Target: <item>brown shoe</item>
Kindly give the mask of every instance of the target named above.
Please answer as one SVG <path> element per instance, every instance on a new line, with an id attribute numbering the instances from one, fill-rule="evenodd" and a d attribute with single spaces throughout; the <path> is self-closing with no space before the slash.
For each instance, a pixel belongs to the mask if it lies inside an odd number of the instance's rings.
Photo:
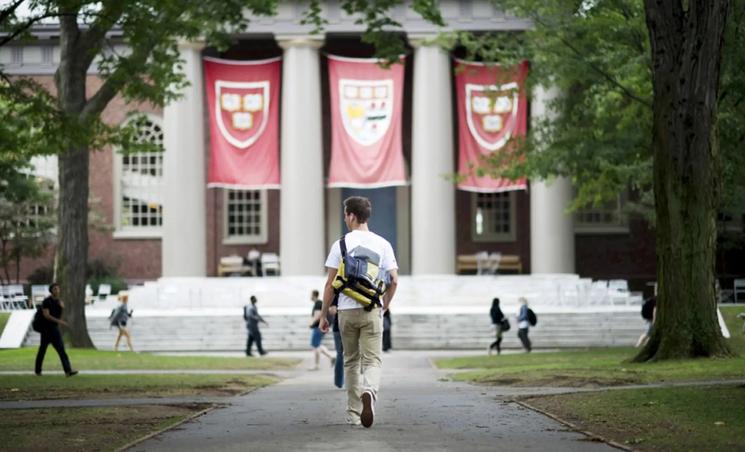
<path id="1" fill-rule="evenodd" d="M 370 391 L 366 391 L 362 394 L 361 399 L 363 406 L 362 411 L 360 416 L 361 424 L 367 428 L 371 427 L 374 421 L 374 399 L 372 394 Z"/>

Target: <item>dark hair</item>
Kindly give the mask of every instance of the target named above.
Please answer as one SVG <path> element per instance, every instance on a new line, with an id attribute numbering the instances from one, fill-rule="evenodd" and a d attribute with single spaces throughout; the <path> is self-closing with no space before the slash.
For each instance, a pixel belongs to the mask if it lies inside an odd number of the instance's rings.
<path id="1" fill-rule="evenodd" d="M 257 301 L 257 300 L 256 296 L 252 295 L 251 294 L 250 299 L 251 303 L 255 304 Z"/>
<path id="2" fill-rule="evenodd" d="M 500 301 L 499 298 L 496 297 L 493 299 L 492 306 L 499 306 Z"/>
<path id="3" fill-rule="evenodd" d="M 312 292 L 312 296 L 316 298 L 319 296 L 319 291 L 317 290 L 313 290 Z"/>
<path id="4" fill-rule="evenodd" d="M 50 294 L 51 292 L 52 294 L 53 289 L 60 286 L 60 284 L 56 282 L 50 284 L 48 288 Z"/>
<path id="5" fill-rule="evenodd" d="M 358 223 L 362 224 L 367 222 L 371 215 L 372 211 L 372 207 L 368 198 L 356 196 L 348 197 L 344 202 L 345 214 L 354 214 Z"/>

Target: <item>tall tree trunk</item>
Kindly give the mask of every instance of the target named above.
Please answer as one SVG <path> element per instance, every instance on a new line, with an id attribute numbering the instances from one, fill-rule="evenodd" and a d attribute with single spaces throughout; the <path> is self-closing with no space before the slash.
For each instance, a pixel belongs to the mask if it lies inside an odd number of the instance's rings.
<path id="1" fill-rule="evenodd" d="M 646 18 L 652 47 L 654 100 L 653 145 L 654 151 L 654 188 L 657 223 L 656 228 L 658 291 L 656 324 L 650 340 L 634 359 L 638 361 L 671 359 L 701 356 L 730 356 L 731 352 L 721 334 L 716 313 L 717 303 L 715 291 L 716 219 L 719 204 L 721 163 L 716 124 L 720 68 L 724 32 L 729 6 L 729 0 L 645 0 Z"/>
<path id="2" fill-rule="evenodd" d="M 59 195 L 58 218 L 58 238 L 55 268 L 56 277 L 61 286 L 61 298 L 65 305 L 64 316 L 69 324 L 67 334 L 74 347 L 94 347 L 88 334 L 85 313 L 85 294 L 88 244 L 89 151 L 88 145 L 74 144 L 59 155 Z M 86 101 L 86 73 L 88 66 L 84 62 L 90 49 L 81 48 L 82 36 L 77 23 L 77 11 L 68 11 L 69 15 L 60 18 L 60 63 L 55 74 L 55 80 L 60 108 L 72 121 L 81 121 L 81 117 Z"/>
<path id="3" fill-rule="evenodd" d="M 62 299 L 65 304 L 65 318 L 69 324 L 69 337 L 74 347 L 94 347 L 88 333 L 85 312 L 85 293 L 88 245 L 88 196 L 89 152 L 87 148 L 68 151 L 59 156 L 59 202 L 58 221 L 59 227 L 57 251 L 56 273 L 61 285 Z"/>

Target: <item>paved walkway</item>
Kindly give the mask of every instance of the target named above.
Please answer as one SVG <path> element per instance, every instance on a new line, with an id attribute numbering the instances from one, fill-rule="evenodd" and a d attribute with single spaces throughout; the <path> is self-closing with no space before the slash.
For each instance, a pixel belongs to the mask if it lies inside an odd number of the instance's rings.
<path id="1" fill-rule="evenodd" d="M 384 374 L 374 427 L 370 429 L 345 425 L 344 421 L 345 391 L 333 388 L 331 368 L 315 372 L 302 372 L 278 384 L 232 399 L 229 406 L 217 409 L 175 429 L 168 431 L 134 447 L 135 451 L 181 450 L 266 451 L 368 450 L 373 451 L 442 451 L 459 450 L 482 451 L 516 450 L 601 451 L 616 450 L 604 444 L 588 441 L 584 435 L 569 431 L 562 425 L 546 417 L 511 403 L 500 402 L 503 397 L 498 388 L 488 388 L 440 380 L 443 374 L 431 367 L 426 352 L 397 352 L 384 356 Z"/>

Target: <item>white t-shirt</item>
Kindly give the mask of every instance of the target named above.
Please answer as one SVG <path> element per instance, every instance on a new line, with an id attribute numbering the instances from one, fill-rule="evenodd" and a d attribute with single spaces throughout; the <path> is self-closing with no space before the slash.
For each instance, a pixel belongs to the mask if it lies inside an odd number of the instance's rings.
<path id="1" fill-rule="evenodd" d="M 347 252 L 351 252 L 356 247 L 361 246 L 377 253 L 380 257 L 380 268 L 387 271 L 398 270 L 398 265 L 391 244 L 384 238 L 370 231 L 353 230 L 345 235 L 345 240 Z M 339 239 L 332 246 L 326 261 L 325 266 L 329 268 L 337 269 L 341 261 L 341 252 Z M 343 294 L 339 294 L 338 306 L 338 310 L 355 309 L 365 307 L 353 299 Z"/>

